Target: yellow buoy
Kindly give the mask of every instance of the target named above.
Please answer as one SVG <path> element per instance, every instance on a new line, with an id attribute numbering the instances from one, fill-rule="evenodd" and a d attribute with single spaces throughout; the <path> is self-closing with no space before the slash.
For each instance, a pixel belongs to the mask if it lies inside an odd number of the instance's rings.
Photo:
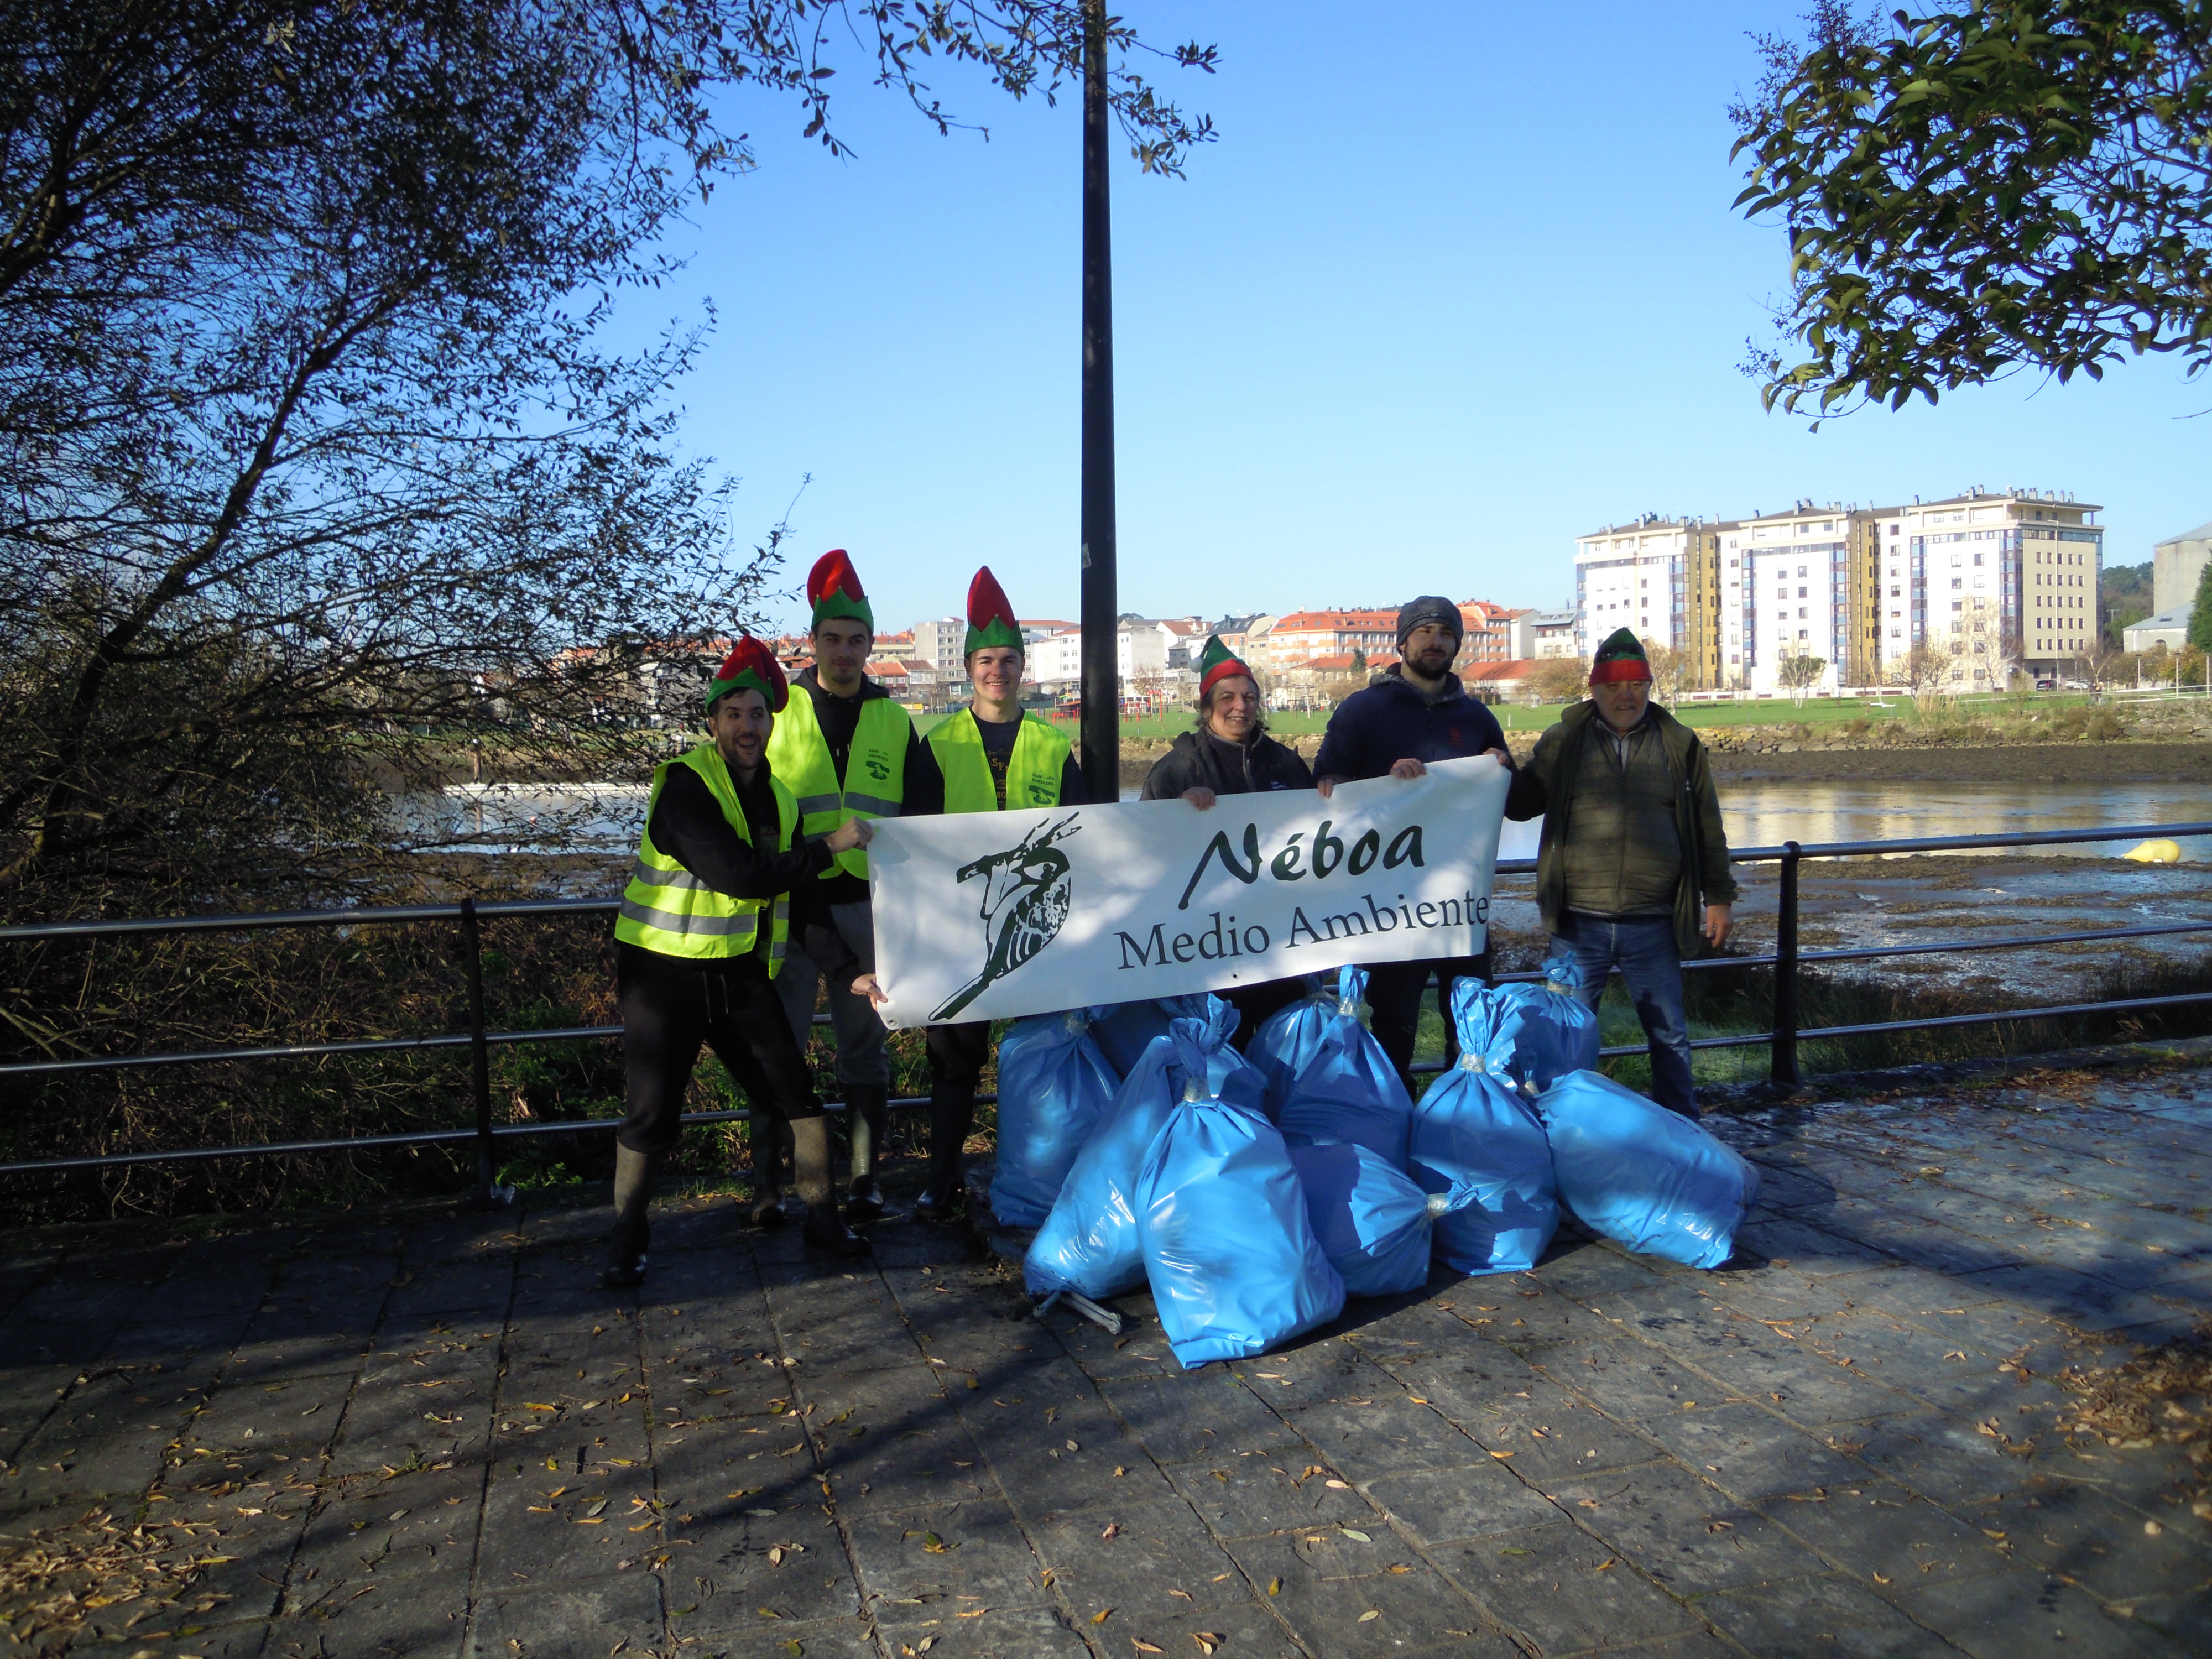
<path id="1" fill-rule="evenodd" d="M 2182 854 L 2177 842 L 2172 839 L 2160 838 L 2146 841 L 2123 855 L 2128 860 L 2147 864 L 2174 865 L 2181 862 Z"/>

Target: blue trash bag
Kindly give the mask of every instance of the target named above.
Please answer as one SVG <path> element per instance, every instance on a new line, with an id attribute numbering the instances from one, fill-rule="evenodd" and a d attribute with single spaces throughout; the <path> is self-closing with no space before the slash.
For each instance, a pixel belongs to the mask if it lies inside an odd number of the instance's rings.
<path id="1" fill-rule="evenodd" d="M 1343 1308 L 1346 1287 L 1315 1235 L 1302 1186 L 1282 1136 L 1261 1113 L 1208 1097 L 1197 1078 L 1201 1061 L 1193 1054 L 1183 1060 L 1191 1083 L 1148 1153 L 1137 1182 L 1136 1207 L 1145 1266 L 1164 1331 L 1184 1367 L 1254 1356 L 1334 1317 Z M 1174 1039 L 1180 1047 L 1190 1041 L 1179 1024 Z"/>
<path id="2" fill-rule="evenodd" d="M 1507 1079 L 1494 1074 L 1482 1051 L 1470 1042 L 1490 994 L 1478 981 L 1461 978 L 1453 987 L 1453 1012 L 1463 1047 L 1461 1061 L 1431 1082 L 1412 1116 L 1407 1169 L 1414 1182 L 1426 1194 L 1447 1195 L 1461 1201 L 1435 1224 L 1435 1255 L 1455 1271 L 1470 1274 L 1524 1270 L 1538 1261 L 1558 1227 L 1559 1205 L 1550 1146 L 1542 1124 Z"/>
<path id="3" fill-rule="evenodd" d="M 1758 1169 L 1696 1123 L 1594 1072 L 1583 1070 L 1558 1081 L 1534 1103 L 1548 1134 L 1560 1194 L 1574 1214 L 1592 1230 L 1631 1249 L 1699 1268 L 1718 1267 L 1729 1258 L 1736 1230 L 1757 1199 L 1759 1182 Z"/>
<path id="4" fill-rule="evenodd" d="M 1101 1008 L 1091 1028 L 1091 1036 L 1118 1078 L 1127 1078 L 1154 1040 L 1167 1035 L 1172 1020 L 1180 1018 L 1208 1018 L 1208 1004 L 1218 1000 L 1207 993 L 1187 996 L 1132 1001 Z"/>
<path id="5" fill-rule="evenodd" d="M 993 1213 L 1006 1225 L 1031 1229 L 1042 1224 L 1078 1154 L 1112 1103 L 1120 1083 L 1088 1035 L 1089 1023 L 1101 1010 L 1080 1009 L 1016 1020 L 999 1042 L 997 1056 L 998 1094 L 996 1160 L 990 1199 Z"/>
<path id="6" fill-rule="evenodd" d="M 1391 1295 L 1417 1290 L 1425 1284 L 1431 1270 L 1433 1228 L 1439 1218 L 1475 1200 L 1471 1186 L 1455 1194 L 1425 1194 L 1408 1176 L 1368 1147 L 1352 1142 L 1291 1146 L 1290 1155 L 1304 1191 L 1308 1213 L 1324 1254 L 1343 1279 L 1347 1297 Z"/>
<path id="7" fill-rule="evenodd" d="M 1143 1255 L 1137 1232 L 1133 1194 L 1146 1154 L 1183 1097 L 1195 1063 L 1203 1069 L 1202 1090 L 1257 1113 L 1262 1079 L 1229 1044 L 1237 1011 L 1209 997 L 1206 1018 L 1176 1018 L 1167 1033 L 1154 1040 L 1123 1080 L 1104 1116 L 1078 1153 L 1024 1258 L 1024 1283 L 1033 1295 L 1066 1288 L 1097 1300 L 1136 1288 L 1145 1279 Z"/>
<path id="8" fill-rule="evenodd" d="M 1340 970 L 1335 993 L 1279 1010 L 1261 1028 L 1247 1051 L 1268 1083 L 1267 1111 L 1291 1145 L 1348 1141 L 1367 1146 L 1398 1170 L 1405 1167 L 1413 1103 L 1394 1066 L 1357 1015 L 1368 982 L 1365 970 L 1348 965 Z"/>
<path id="9" fill-rule="evenodd" d="M 1492 1073 L 1502 1073 L 1531 1097 L 1570 1072 L 1596 1068 L 1600 1043 L 1598 1018 L 1580 1000 L 1583 975 L 1578 961 L 1562 956 L 1546 961 L 1544 982 L 1488 988 L 1466 1018 L 1456 1019 L 1463 1051 L 1481 1053 Z"/>

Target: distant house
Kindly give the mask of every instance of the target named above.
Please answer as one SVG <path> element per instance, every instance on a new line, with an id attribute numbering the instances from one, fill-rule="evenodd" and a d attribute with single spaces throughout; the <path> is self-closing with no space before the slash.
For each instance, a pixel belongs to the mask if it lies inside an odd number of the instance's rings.
<path id="1" fill-rule="evenodd" d="M 2132 653 L 2146 652 L 2162 643 L 2171 651 L 2178 652 L 2185 647 L 2193 605 L 2185 605 L 2130 624 L 2123 632 L 2124 649 Z"/>
<path id="2" fill-rule="evenodd" d="M 1519 700 L 1528 690 L 1538 662 L 1533 658 L 1522 658 L 1508 660 L 1483 662 L 1468 665 L 1459 671 L 1462 684 L 1468 694 L 1488 703 Z"/>

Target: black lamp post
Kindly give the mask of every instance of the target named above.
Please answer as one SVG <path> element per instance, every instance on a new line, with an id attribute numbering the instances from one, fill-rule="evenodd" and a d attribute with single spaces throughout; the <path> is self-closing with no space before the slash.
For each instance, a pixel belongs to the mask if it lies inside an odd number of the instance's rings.
<path id="1" fill-rule="evenodd" d="M 1120 794 L 1118 638 L 1109 155 L 1110 110 L 1107 94 L 1105 0 L 1082 0 L 1085 27 L 1080 539 L 1082 544 L 1080 762 L 1090 798 L 1096 802 L 1115 802 Z"/>

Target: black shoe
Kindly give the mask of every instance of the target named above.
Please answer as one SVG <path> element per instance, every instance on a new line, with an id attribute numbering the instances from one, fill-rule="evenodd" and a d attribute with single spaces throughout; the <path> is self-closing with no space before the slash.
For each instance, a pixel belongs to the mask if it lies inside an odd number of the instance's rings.
<path id="1" fill-rule="evenodd" d="M 952 1221 L 961 1211 L 963 1196 L 961 1190 L 956 1187 L 942 1190 L 926 1190 L 916 1203 L 913 1214 L 917 1220 L 940 1223 Z"/>
<path id="2" fill-rule="evenodd" d="M 642 1251 L 634 1253 L 618 1245 L 602 1273 L 602 1286 L 611 1290 L 625 1290 L 636 1288 L 642 1285 L 647 1261 L 647 1256 Z"/>
<path id="3" fill-rule="evenodd" d="M 778 1230 L 790 1225 L 792 1216 L 785 1207 L 782 1195 L 772 1189 L 757 1191 L 743 1203 L 747 1220 L 754 1227 L 765 1230 Z"/>
<path id="4" fill-rule="evenodd" d="M 881 1218 L 887 1210 L 879 1190 L 872 1180 L 865 1177 L 854 1182 L 843 1206 L 844 1216 L 848 1222 L 872 1221 Z"/>
<path id="5" fill-rule="evenodd" d="M 807 1244 L 836 1256 L 849 1258 L 868 1255 L 870 1249 L 867 1240 L 845 1225 L 826 1206 L 822 1210 L 810 1213 L 802 1226 L 802 1237 Z"/>

